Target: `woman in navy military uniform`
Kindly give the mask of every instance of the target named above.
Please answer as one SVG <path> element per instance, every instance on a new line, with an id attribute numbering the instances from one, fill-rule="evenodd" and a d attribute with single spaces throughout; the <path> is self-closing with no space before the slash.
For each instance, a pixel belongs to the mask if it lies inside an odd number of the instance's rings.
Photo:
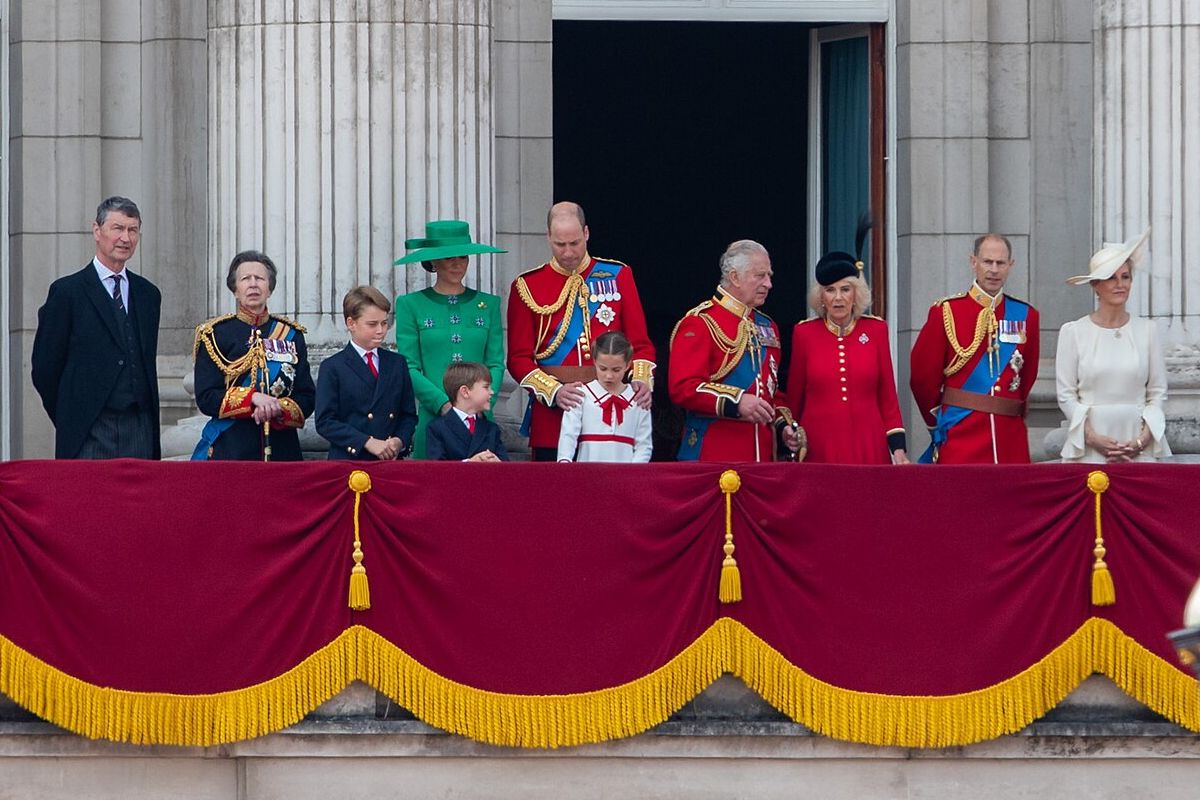
<path id="1" fill-rule="evenodd" d="M 264 460 L 293 461 L 302 459 L 298 431 L 315 408 L 315 387 L 308 364 L 303 327 L 289 319 L 267 312 L 267 302 L 277 283 L 277 269 L 269 257 L 259 251 L 244 251 L 233 258 L 225 282 L 237 301 L 237 313 L 211 319 L 197 327 L 194 346 L 194 378 L 196 402 L 201 412 L 211 417 L 192 456 L 193 460 Z"/>

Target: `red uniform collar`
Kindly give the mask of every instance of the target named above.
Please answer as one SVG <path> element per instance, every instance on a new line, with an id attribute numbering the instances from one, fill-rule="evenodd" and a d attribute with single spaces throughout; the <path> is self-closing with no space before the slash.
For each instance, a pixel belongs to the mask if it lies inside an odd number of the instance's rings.
<path id="1" fill-rule="evenodd" d="M 268 320 L 270 315 L 268 310 L 264 309 L 263 313 L 257 316 L 239 307 L 236 315 L 238 319 L 252 326 L 259 327 Z"/>

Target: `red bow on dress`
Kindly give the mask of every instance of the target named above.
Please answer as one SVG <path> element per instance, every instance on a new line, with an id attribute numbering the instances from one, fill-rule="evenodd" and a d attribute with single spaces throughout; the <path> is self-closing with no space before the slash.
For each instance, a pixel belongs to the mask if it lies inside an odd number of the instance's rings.
<path id="1" fill-rule="evenodd" d="M 628 408 L 630 403 L 621 396 L 609 394 L 607 398 L 600 402 L 600 406 L 602 410 L 602 420 L 607 425 L 613 424 L 613 412 L 615 407 L 616 415 L 616 424 L 621 425 L 623 421 L 624 410 Z"/>

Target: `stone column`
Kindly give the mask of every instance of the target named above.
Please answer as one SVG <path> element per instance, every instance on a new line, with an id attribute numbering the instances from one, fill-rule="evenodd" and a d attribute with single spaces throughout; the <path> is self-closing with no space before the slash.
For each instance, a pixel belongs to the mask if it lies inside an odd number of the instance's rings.
<path id="1" fill-rule="evenodd" d="M 1200 265 L 1200 136 L 1200 6 L 1190 0 L 1105 0 L 1097 5 L 1095 20 L 1095 243 L 1123 240 L 1148 226 L 1152 227 L 1148 260 L 1136 274 L 1131 310 L 1155 320 L 1166 340 L 1170 387 L 1168 410 L 1171 443 L 1176 452 L 1200 452 Z"/>
<path id="2" fill-rule="evenodd" d="M 492 10 L 489 0 L 433 0 L 421 3 L 364 2 L 360 0 L 268 0 L 262 3 L 209 0 L 209 224 L 208 309 L 212 315 L 232 310 L 232 300 L 223 282 L 230 258 L 241 249 L 261 248 L 276 261 L 282 276 L 271 302 L 272 310 L 294 317 L 309 328 L 309 341 L 319 350 L 345 341 L 340 298 L 351 286 L 370 283 L 391 296 L 426 286 L 429 277 L 418 268 L 392 268 L 406 237 L 422 234 L 425 221 L 441 217 L 469 220 L 475 237 L 489 242 L 493 236 Z M 487 291 L 495 290 L 491 256 L 474 257 L 467 283 Z"/>
<path id="3" fill-rule="evenodd" d="M 1032 390 L 1030 423 L 1035 459 L 1044 457 L 1040 443 L 1046 431 L 1058 427 L 1062 417 L 1055 403 L 1053 359 L 1059 327 L 1086 312 L 1090 298 L 1062 284 L 1065 277 L 1085 269 L 1089 252 L 1091 199 L 1091 6 L 1088 0 L 1047 0 L 1035 3 L 988 0 L 968 3 L 897 2 L 896 132 L 897 136 L 897 363 L 902 398 L 908 405 L 908 427 L 913 439 L 910 451 L 921 452 L 929 439 L 908 390 L 910 348 L 934 300 L 966 290 L 972 281 L 968 258 L 976 235 L 992 230 L 1009 235 L 1017 262 L 1006 290 L 1015 297 L 1026 299 L 1042 312 L 1040 379 Z"/>
<path id="4" fill-rule="evenodd" d="M 497 294 L 506 294 L 512 280 L 520 273 L 549 259 L 545 216 L 553 200 L 553 149 L 552 2 L 548 0 L 495 0 L 496 41 L 495 45 L 496 149 L 496 217 L 498 244 L 510 251 L 497 262 L 496 282 Z"/>

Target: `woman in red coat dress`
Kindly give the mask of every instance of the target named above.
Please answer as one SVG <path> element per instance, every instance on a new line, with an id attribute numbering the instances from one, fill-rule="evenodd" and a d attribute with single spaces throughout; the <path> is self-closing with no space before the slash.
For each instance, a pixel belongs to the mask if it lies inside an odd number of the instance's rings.
<path id="1" fill-rule="evenodd" d="M 808 463 L 874 464 L 910 464 L 906 451 L 906 438 L 898 402 L 886 323 L 880 318 L 863 314 L 870 303 L 870 290 L 860 275 L 855 257 L 843 252 L 831 252 L 822 257 L 815 268 L 817 282 L 809 293 L 809 305 L 818 316 L 797 324 L 793 330 L 789 378 L 786 394 L 793 415 L 808 435 Z"/>

